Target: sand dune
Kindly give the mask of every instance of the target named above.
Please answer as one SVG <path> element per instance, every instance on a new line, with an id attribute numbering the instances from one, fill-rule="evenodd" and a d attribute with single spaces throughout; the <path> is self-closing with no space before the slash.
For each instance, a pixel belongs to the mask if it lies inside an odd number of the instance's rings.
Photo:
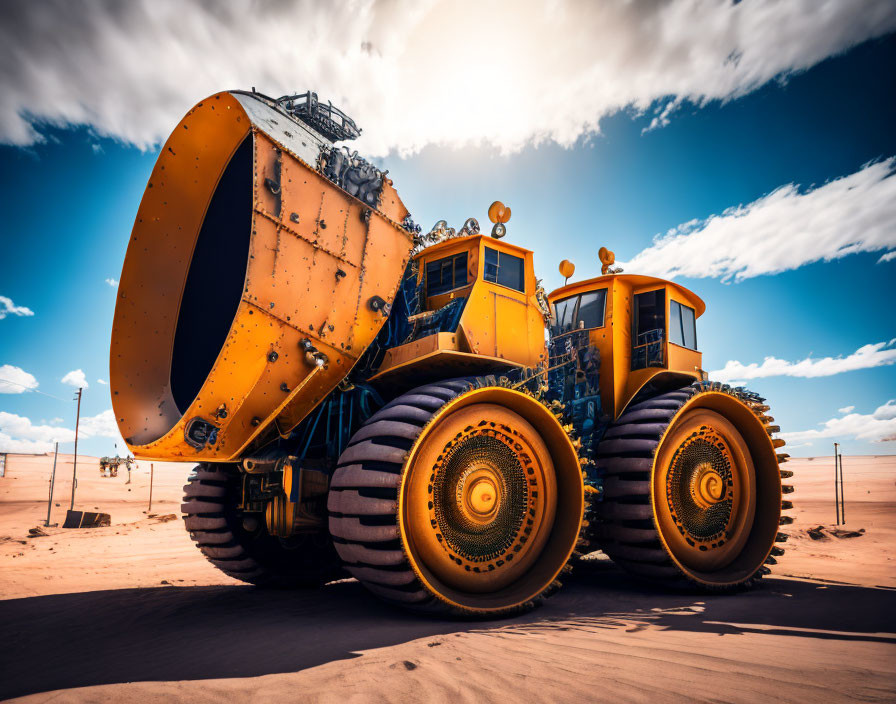
<path id="1" fill-rule="evenodd" d="M 760 590 L 733 596 L 665 593 L 632 580 L 604 560 L 594 559 L 542 609 L 515 619 L 470 623 L 422 619 L 383 605 L 350 580 L 309 592 L 265 591 L 243 586 L 223 576 L 201 558 L 177 520 L 158 520 L 179 510 L 179 491 L 189 466 L 156 465 L 152 518 L 147 515 L 149 464 L 142 464 L 131 477 L 100 478 L 94 463 L 80 478 L 75 508 L 106 511 L 113 515 L 110 527 L 71 531 L 48 527 L 46 537 L 24 537 L 45 519 L 48 458 L 12 457 L 0 487 L 0 633 L 8 646 L 3 657 L 0 697 L 26 696 L 26 701 L 253 701 L 306 699 L 310 701 L 752 701 L 761 696 L 776 701 L 838 700 L 891 701 L 896 697 L 896 458 L 844 458 L 848 522 L 839 538 L 833 523 L 831 460 L 795 460 L 795 522 L 785 555 Z M 70 482 L 59 480 L 52 521 L 61 521 L 70 499 Z"/>

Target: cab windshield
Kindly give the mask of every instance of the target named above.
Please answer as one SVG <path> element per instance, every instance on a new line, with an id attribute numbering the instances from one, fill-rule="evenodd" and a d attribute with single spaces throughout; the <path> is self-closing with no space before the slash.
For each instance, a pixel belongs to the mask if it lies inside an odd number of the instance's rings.
<path id="1" fill-rule="evenodd" d="M 601 289 L 568 297 L 555 302 L 552 330 L 553 335 L 562 335 L 576 329 L 589 329 L 603 327 L 605 317 L 606 297 L 607 289 Z"/>

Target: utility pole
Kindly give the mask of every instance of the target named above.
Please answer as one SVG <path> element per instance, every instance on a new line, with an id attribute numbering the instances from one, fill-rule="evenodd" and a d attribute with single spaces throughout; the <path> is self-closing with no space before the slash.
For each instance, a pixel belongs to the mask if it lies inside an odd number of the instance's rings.
<path id="1" fill-rule="evenodd" d="M 71 506 L 70 510 L 74 510 L 75 491 L 77 484 L 77 477 L 76 473 L 77 465 L 77 457 L 78 437 L 81 399 L 83 387 L 78 389 L 76 398 L 77 402 L 76 430 L 74 446 L 74 457 L 73 476 L 72 489 Z"/>
<path id="2" fill-rule="evenodd" d="M 838 467 L 839 443 L 835 442 L 834 445 L 834 464 L 835 474 L 834 478 L 835 498 L 835 525 L 840 525 L 840 500 L 838 478 L 839 472 Z"/>
<path id="3" fill-rule="evenodd" d="M 153 481 L 154 475 L 154 464 L 151 463 L 151 478 L 149 496 L 149 502 L 147 514 L 151 512 L 152 498 Z"/>
<path id="4" fill-rule="evenodd" d="M 845 518 L 845 504 L 844 481 L 843 475 L 842 454 L 838 453 L 838 459 L 840 479 L 840 490 L 841 512 L 842 525 L 846 523 Z"/>
<path id="5" fill-rule="evenodd" d="M 49 527 L 51 514 L 53 495 L 54 491 L 55 477 L 58 454 L 58 440 L 55 444 L 54 459 L 53 467 L 51 477 L 49 493 L 48 508 L 47 518 L 45 524 L 45 526 Z"/>

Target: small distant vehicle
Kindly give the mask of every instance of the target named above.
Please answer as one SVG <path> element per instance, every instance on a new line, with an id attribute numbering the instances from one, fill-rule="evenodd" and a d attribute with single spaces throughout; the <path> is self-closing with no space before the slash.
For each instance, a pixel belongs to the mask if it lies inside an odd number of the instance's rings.
<path id="1" fill-rule="evenodd" d="M 119 468 L 123 463 L 129 473 L 132 469 L 135 459 L 129 456 L 124 458 L 118 456 L 112 457 L 105 456 L 99 459 L 99 469 L 101 477 L 117 477 Z"/>
<path id="2" fill-rule="evenodd" d="M 601 249 L 602 274 L 545 294 L 535 276 L 533 252 L 505 240 L 511 210 L 496 200 L 489 209 L 491 237 L 470 217 L 457 232 L 441 221 L 426 235 L 414 224 L 387 174 L 336 142 L 358 135 L 355 123 L 312 93 L 273 99 L 252 91 L 219 92 L 194 106 L 163 146 L 137 215 L 120 280 L 112 335 L 110 383 L 116 420 L 130 450 L 141 459 L 200 462 L 186 487 L 182 508 L 187 529 L 205 557 L 228 575 L 255 584 L 315 586 L 348 574 L 390 603 L 434 613 L 491 616 L 528 610 L 553 590 L 579 553 L 599 548 L 626 571 L 668 585 L 728 591 L 753 585 L 781 553 L 779 525 L 790 523 L 779 464 L 788 460 L 763 398 L 707 379 L 697 347 L 696 321 L 706 307 L 697 294 L 674 282 L 620 271 L 610 251 Z M 564 260 L 560 272 L 568 279 L 575 268 Z"/>

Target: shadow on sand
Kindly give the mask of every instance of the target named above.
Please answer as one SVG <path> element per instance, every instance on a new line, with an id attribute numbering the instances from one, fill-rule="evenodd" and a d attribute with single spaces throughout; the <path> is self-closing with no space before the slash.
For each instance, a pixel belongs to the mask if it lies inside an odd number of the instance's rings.
<path id="1" fill-rule="evenodd" d="M 76 593 L 0 601 L 0 637 L 4 646 L 0 699 L 71 687 L 149 680 L 162 681 L 256 676 L 297 671 L 336 660 L 357 657 L 357 652 L 439 635 L 510 627 L 531 629 L 587 626 L 635 631 L 650 627 L 713 634 L 761 632 L 802 637 L 896 643 L 896 591 L 795 581 L 769 578 L 758 590 L 731 596 L 712 596 L 662 592 L 628 578 L 611 566 L 595 565 L 571 582 L 541 610 L 511 620 L 466 622 L 433 620 L 390 608 L 370 596 L 357 582 L 337 582 L 315 592 L 262 591 L 251 587 L 167 587 Z"/>

